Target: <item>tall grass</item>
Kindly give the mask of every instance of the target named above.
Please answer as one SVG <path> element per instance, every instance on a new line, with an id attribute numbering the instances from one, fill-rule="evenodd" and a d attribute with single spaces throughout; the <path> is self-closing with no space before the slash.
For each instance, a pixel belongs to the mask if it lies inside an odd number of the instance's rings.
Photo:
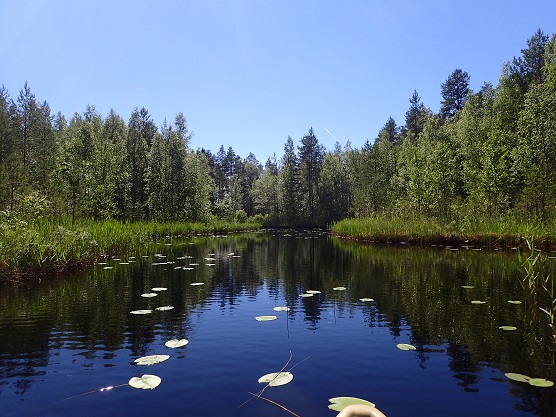
<path id="1" fill-rule="evenodd" d="M 475 220 L 465 219 L 457 221 L 445 222 L 435 219 L 421 217 L 403 218 L 398 216 L 376 215 L 367 218 L 342 220 L 331 225 L 331 231 L 334 235 L 359 240 L 385 242 L 429 243 L 462 244 L 466 243 L 491 246 L 512 247 L 525 245 L 527 238 L 533 237 L 536 247 L 547 247 L 556 244 L 556 230 L 553 224 L 543 224 L 539 222 L 525 222 L 512 216 L 502 217 L 494 219 L 479 219 Z"/>
<path id="2" fill-rule="evenodd" d="M 0 212 L 0 274 L 11 275 L 42 270 L 59 270 L 85 263 L 91 262 L 104 254 L 125 248 L 130 250 L 143 247 L 155 238 L 174 237 L 201 234 L 217 234 L 260 229 L 261 225 L 257 223 L 229 223 L 217 220 L 209 223 L 158 223 L 153 221 L 143 222 L 122 222 L 115 220 L 96 221 L 83 220 L 72 225 L 71 221 L 62 219 L 55 220 L 39 219 L 27 222 L 14 217 L 7 212 Z"/>

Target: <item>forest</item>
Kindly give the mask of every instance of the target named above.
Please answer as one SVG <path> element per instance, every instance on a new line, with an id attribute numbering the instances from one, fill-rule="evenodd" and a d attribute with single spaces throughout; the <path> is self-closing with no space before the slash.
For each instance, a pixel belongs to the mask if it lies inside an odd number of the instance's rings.
<path id="1" fill-rule="evenodd" d="M 146 108 L 134 108 L 127 122 L 113 109 L 103 118 L 92 105 L 68 118 L 61 113 L 53 114 L 48 103 L 36 98 L 27 82 L 14 99 L 3 85 L 0 90 L 0 222 L 13 217 L 29 222 L 39 219 L 101 220 L 175 222 L 208 222 L 218 219 L 236 223 L 251 219 L 264 225 L 283 226 L 327 226 L 346 218 L 365 218 L 376 215 L 434 219 L 443 223 L 467 223 L 496 218 L 518 218 L 550 225 L 555 220 L 556 188 L 556 35 L 546 35 L 539 28 L 527 42 L 520 54 L 504 63 L 497 86 L 486 82 L 477 92 L 470 89 L 470 74 L 456 68 L 440 86 L 442 100 L 437 114 L 423 104 L 417 90 L 411 96 L 403 125 L 389 117 L 372 142 L 368 141 L 359 149 L 337 143 L 333 150 L 324 149 L 311 127 L 297 144 L 288 135 L 282 157 L 272 156 L 263 165 L 252 153 L 244 158 L 222 145 L 218 151 L 190 148 L 192 133 L 182 112 L 157 127 Z"/>

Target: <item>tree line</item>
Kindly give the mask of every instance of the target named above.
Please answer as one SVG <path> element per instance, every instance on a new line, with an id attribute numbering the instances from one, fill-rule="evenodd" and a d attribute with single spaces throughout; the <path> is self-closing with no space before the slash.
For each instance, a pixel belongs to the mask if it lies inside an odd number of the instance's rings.
<path id="1" fill-rule="evenodd" d="M 2 85 L 0 89 L 0 211 L 17 213 L 27 218 L 70 216 L 74 220 L 78 218 L 204 222 L 216 217 L 236 222 L 252 218 L 270 225 L 324 225 L 348 217 L 364 217 L 379 213 L 413 217 L 423 216 L 444 221 L 474 220 L 511 215 L 548 222 L 554 220 L 556 195 L 556 35 L 550 37 L 538 29 L 520 55 L 505 63 L 497 87 L 487 82 L 476 93 L 469 88 L 470 75 L 460 69 L 455 69 L 441 86 L 442 99 L 438 114 L 425 106 L 415 90 L 410 98 L 404 124 L 400 126 L 390 116 L 372 143 L 368 141 L 359 149 L 336 143 L 334 150 L 326 150 L 319 142 L 311 127 L 296 145 L 288 135 L 282 157 L 270 157 L 263 166 L 252 153 L 243 159 L 230 147 L 214 153 L 206 149 L 193 150 L 190 146 L 192 134 L 182 113 L 178 113 L 172 122 L 157 127 L 145 108 L 135 108 L 127 122 L 112 109 L 104 119 L 92 105 L 68 120 L 60 113 L 53 115 L 47 101 L 38 101 L 26 82 L 14 101 Z"/>

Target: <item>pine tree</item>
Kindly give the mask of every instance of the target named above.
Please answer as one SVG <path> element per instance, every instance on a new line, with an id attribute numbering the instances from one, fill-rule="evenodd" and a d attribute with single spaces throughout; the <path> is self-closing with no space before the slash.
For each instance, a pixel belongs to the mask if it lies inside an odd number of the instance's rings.
<path id="1" fill-rule="evenodd" d="M 302 209 L 303 207 L 305 220 L 313 224 L 316 220 L 317 211 L 316 209 L 317 199 L 317 190 L 320 173 L 322 166 L 322 161 L 324 152 L 324 148 L 319 143 L 315 135 L 312 126 L 308 132 L 301 140 L 301 146 L 298 147 L 299 153 L 300 192 L 303 198 Z"/>
<path id="2" fill-rule="evenodd" d="M 443 99 L 441 105 L 440 114 L 442 118 L 446 119 L 454 116 L 458 111 L 462 110 L 469 91 L 469 82 L 470 78 L 468 74 L 460 69 L 455 69 L 450 75 L 446 81 L 441 86 L 441 94 Z"/>
<path id="3" fill-rule="evenodd" d="M 298 178 L 299 174 L 298 161 L 292 137 L 288 136 L 284 149 L 279 179 L 279 191 L 280 189 L 279 199 L 280 211 L 285 224 L 292 226 L 297 224 L 299 217 L 299 201 L 298 203 L 299 187 Z"/>
<path id="4" fill-rule="evenodd" d="M 415 89 L 413 93 L 409 101 L 410 101 L 410 107 L 405 115 L 405 128 L 406 132 L 414 137 L 418 136 L 422 132 L 424 120 L 424 107 L 418 94 Z"/>

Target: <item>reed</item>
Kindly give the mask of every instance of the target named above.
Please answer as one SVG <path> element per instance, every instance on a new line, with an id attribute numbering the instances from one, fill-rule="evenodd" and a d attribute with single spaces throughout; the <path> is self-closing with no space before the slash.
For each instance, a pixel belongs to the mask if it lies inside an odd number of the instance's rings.
<path id="1" fill-rule="evenodd" d="M 407 217 L 384 215 L 375 215 L 370 217 L 358 219 L 346 219 L 333 224 L 331 228 L 332 235 L 364 241 L 387 242 L 404 242 L 416 244 L 432 243 L 441 244 L 471 244 L 492 247 L 526 247 L 527 237 L 534 236 L 536 247 L 543 248 L 552 247 L 556 242 L 556 230 L 553 224 L 544 224 L 540 222 L 525 222 L 513 216 L 507 216 L 494 219 L 472 219 L 466 218 L 447 222 L 432 218 L 420 217 Z"/>
<path id="2" fill-rule="evenodd" d="M 201 234 L 222 234 L 241 231 L 261 229 L 261 225 L 253 222 L 243 223 L 229 223 L 218 220 L 207 223 L 160 223 L 152 221 L 136 222 L 123 222 L 115 220 L 94 221 L 90 220 L 81 220 L 72 225 L 71 219 L 36 219 L 32 221 L 23 221 L 5 212 L 0 212 L 0 274 L 12 277 L 27 273 L 58 271 L 89 263 L 108 253 L 123 249 L 131 250 L 141 248 L 156 238 L 170 238 Z"/>

